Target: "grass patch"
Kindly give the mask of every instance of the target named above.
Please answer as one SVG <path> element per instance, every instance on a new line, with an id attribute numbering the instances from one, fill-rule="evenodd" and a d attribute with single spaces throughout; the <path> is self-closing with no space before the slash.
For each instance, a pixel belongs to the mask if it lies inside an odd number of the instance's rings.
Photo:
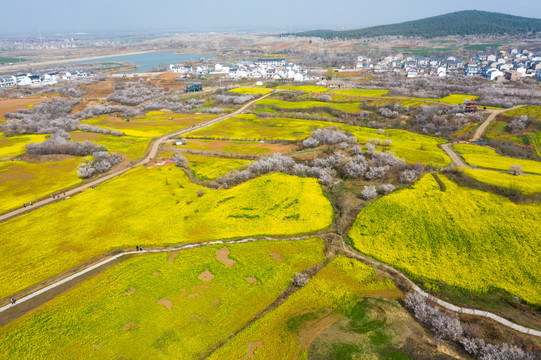
<path id="1" fill-rule="evenodd" d="M 236 262 L 229 268 L 216 259 L 216 251 L 224 247 L 224 244 L 179 252 L 171 263 L 169 254 L 157 254 L 134 257 L 85 282 L 34 311 L 0 329 L 0 358 L 59 359 L 68 354 L 70 358 L 135 358 L 158 359 L 166 357 L 199 358 L 272 303 L 287 286 L 295 273 L 323 261 L 324 242 L 320 239 L 309 239 L 292 242 L 263 242 L 227 245 L 229 257 Z M 197 277 L 207 270 L 215 277 L 206 283 Z M 276 261 L 269 253 L 278 253 L 285 261 Z M 247 277 L 255 277 L 258 283 L 248 283 Z"/>
<path id="2" fill-rule="evenodd" d="M 517 176 L 488 170 L 470 169 L 467 168 L 462 170 L 466 175 L 481 182 L 488 184 L 519 191 L 525 195 L 531 195 L 537 193 L 541 193 L 541 176 L 535 175 L 525 175 Z"/>
<path id="3" fill-rule="evenodd" d="M 334 259 L 303 287 L 289 297 L 287 301 L 242 331 L 224 346 L 214 353 L 209 359 L 241 358 L 247 354 L 247 344 L 252 343 L 262 342 L 262 346 L 255 350 L 256 358 L 265 359 L 293 359 L 297 358 L 306 359 L 311 331 L 311 326 L 315 323 L 312 319 L 315 314 L 320 319 L 327 316 L 328 327 L 341 318 L 353 308 L 360 297 L 372 295 L 381 295 L 391 297 L 397 297 L 401 295 L 389 279 L 379 280 L 374 276 L 374 269 L 359 262 L 339 255 Z"/>
<path id="4" fill-rule="evenodd" d="M 402 269 L 415 276 L 445 283 L 479 293 L 486 293 L 492 288 L 502 289 L 518 296 L 532 304 L 541 304 L 541 273 L 539 269 L 530 265 L 541 262 L 541 255 L 538 250 L 541 245 L 541 239 L 537 234 L 541 233 L 541 224 L 538 220 L 541 215 L 541 204 L 516 205 L 506 198 L 488 193 L 459 186 L 444 177 L 440 177 L 446 188 L 445 192 L 440 191 L 439 185 L 431 175 L 427 175 L 409 189 L 397 192 L 371 203 L 359 214 L 349 235 L 358 250 L 381 261 Z"/>
<path id="5" fill-rule="evenodd" d="M 323 121 L 283 118 L 260 118 L 252 114 L 243 114 L 208 127 L 194 132 L 193 135 L 200 136 L 240 138 L 262 138 L 280 140 L 298 140 L 308 138 L 314 129 L 335 126 L 343 130 L 351 132 L 362 144 L 368 139 L 392 139 L 392 144 L 388 149 L 394 152 L 400 157 L 411 163 L 420 162 L 424 164 L 441 165 L 449 165 L 451 160 L 437 145 L 446 142 L 442 139 L 400 130 L 386 130 L 382 135 L 378 135 L 376 129 L 365 128 L 338 123 Z"/>
<path id="6" fill-rule="evenodd" d="M 312 85 L 303 85 L 301 86 L 279 86 L 275 88 L 279 89 L 308 92 L 317 93 L 321 93 L 326 92 L 331 89 L 325 87 Z"/>
<path id="7" fill-rule="evenodd" d="M 494 149 L 478 145 L 462 144 L 454 145 L 454 149 L 459 152 L 468 164 L 483 168 L 506 171 L 513 165 L 517 165 L 521 166 L 524 172 L 541 175 L 541 162 L 532 160 L 528 160 L 516 159 L 499 155 Z"/>
<path id="8" fill-rule="evenodd" d="M 272 92 L 274 90 L 272 89 L 260 88 L 242 87 L 238 87 L 240 88 L 236 88 L 229 90 L 229 92 L 241 94 L 258 95 L 265 95 Z"/>
<path id="9" fill-rule="evenodd" d="M 239 159 L 231 159 L 219 158 L 196 155 L 190 155 L 186 154 L 185 156 L 189 162 L 189 166 L 197 177 L 202 180 L 212 180 L 226 174 L 231 170 L 241 168 L 242 168 L 252 161 Z"/>
<path id="10" fill-rule="evenodd" d="M 183 171 L 172 165 L 148 169 L 144 167 L 134 169 L 112 180 L 64 201 L 56 203 L 0 224 L 3 251 L 0 255 L 0 297 L 7 296 L 106 252 L 124 247 L 176 244 L 182 243 L 266 235 L 290 235 L 313 232 L 329 227 L 333 217 L 332 208 L 316 179 L 295 177 L 278 173 L 260 177 L 228 190 L 213 190 L 191 183 Z M 240 209 L 248 207 L 255 209 L 251 213 L 261 217 L 247 220 L 228 217 L 247 212 Z M 300 199 L 294 208 L 285 209 L 281 206 L 274 208 L 275 204 L 288 203 L 292 199 Z M 300 214 L 300 218 L 295 221 L 282 219 L 291 215 Z M 204 190 L 204 196 L 198 196 L 198 190 Z M 221 200 L 232 198 L 227 203 Z"/>

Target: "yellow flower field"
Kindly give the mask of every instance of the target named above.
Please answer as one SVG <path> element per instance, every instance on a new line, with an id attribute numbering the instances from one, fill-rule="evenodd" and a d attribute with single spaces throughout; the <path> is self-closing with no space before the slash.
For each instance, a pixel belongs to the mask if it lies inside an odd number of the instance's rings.
<path id="1" fill-rule="evenodd" d="M 290 235 L 314 232 L 331 226 L 333 210 L 316 179 L 295 177 L 278 173 L 260 177 L 228 190 L 213 190 L 191 183 L 183 171 L 172 165 L 150 169 L 137 168 L 108 182 L 68 199 L 48 206 L 0 224 L 0 245 L 3 250 L 0 255 L 0 297 L 7 296 L 111 250 L 126 247 L 174 244 L 267 235 Z M 197 195 L 200 190 L 205 191 L 203 196 Z"/>
<path id="2" fill-rule="evenodd" d="M 248 160 L 220 158 L 214 157 L 195 155 L 190 155 L 186 154 L 185 156 L 189 162 L 189 166 L 197 177 L 202 180 L 212 180 L 226 174 L 231 170 L 241 168 L 252 162 Z"/>
<path id="3" fill-rule="evenodd" d="M 17 156 L 26 153 L 25 145 L 32 142 L 41 142 L 46 140 L 47 135 L 43 134 L 37 135 L 23 135 L 8 137 L 4 137 L 2 132 L 0 134 L 0 159 L 3 158 Z"/>
<path id="4" fill-rule="evenodd" d="M 127 160 L 136 160 L 142 157 L 147 149 L 151 141 L 151 138 L 145 137 L 140 137 L 125 135 L 127 136 L 117 136 L 76 131 L 69 134 L 74 141 L 83 141 L 88 140 L 107 147 L 109 152 L 114 152 L 125 155 Z"/>
<path id="5" fill-rule="evenodd" d="M 40 163 L 30 163 L 19 161 L 0 162 L 0 197 L 2 200 L 0 203 L 0 213 L 17 208 L 22 207 L 23 203 L 27 204 L 31 201 L 35 201 L 56 192 L 78 184 L 83 181 L 77 175 L 77 165 L 82 162 L 82 158 L 72 158 L 66 160 L 54 162 Z"/>
<path id="6" fill-rule="evenodd" d="M 358 113 L 362 111 L 360 108 L 360 103 L 338 103 L 318 101 L 286 101 L 266 98 L 261 100 L 256 103 L 256 105 L 268 106 L 272 106 L 284 109 L 300 109 L 323 108 L 331 108 L 345 112 L 350 113 Z"/>
<path id="7" fill-rule="evenodd" d="M 390 139 L 393 143 L 388 149 L 400 157 L 411 163 L 420 162 L 424 164 L 439 165 L 447 166 L 451 163 L 450 158 L 437 145 L 445 142 L 444 139 L 437 138 L 401 130 L 387 130 L 381 135 L 377 134 L 377 130 L 373 129 L 331 122 L 288 118 L 260 118 L 252 114 L 243 114 L 203 129 L 192 132 L 194 136 L 229 137 L 233 139 L 250 138 L 260 138 L 290 140 L 298 140 L 307 138 L 315 128 L 322 128 L 334 126 L 351 133 L 362 143 L 369 139 Z"/>
<path id="8" fill-rule="evenodd" d="M 380 296 L 398 298 L 401 294 L 389 279 L 379 280 L 374 276 L 374 269 L 357 261 L 340 256 L 334 259 L 311 280 L 305 286 L 289 297 L 287 301 L 239 333 L 224 346 L 213 354 L 209 359 L 240 359 L 247 355 L 248 349 L 247 344 L 259 343 L 254 353 L 254 359 L 307 359 L 309 343 L 302 337 L 302 329 L 315 319 L 326 317 L 338 320 L 348 311 L 352 308 L 359 299 L 365 296 Z"/>
<path id="9" fill-rule="evenodd" d="M 389 90 L 371 89 L 348 89 L 344 90 L 340 90 L 332 91 L 332 94 L 342 95 L 355 96 L 374 97 L 378 97 L 386 95 L 389 93 Z"/>
<path id="10" fill-rule="evenodd" d="M 292 86 L 285 85 L 283 86 L 278 86 L 277 89 L 281 89 L 297 91 L 320 93 L 326 92 L 330 89 L 325 87 L 312 85 L 308 85 Z"/>
<path id="11" fill-rule="evenodd" d="M 241 94 L 258 95 L 265 95 L 272 92 L 273 90 L 274 89 L 260 88 L 243 87 L 238 87 L 227 91 L 229 92 Z"/>
<path id="12" fill-rule="evenodd" d="M 464 174 L 481 182 L 493 185 L 516 190 L 520 191 L 522 194 L 529 195 L 541 192 L 541 176 L 537 175 L 523 175 L 519 176 L 487 170 L 473 169 L 467 169 L 463 169 Z"/>
<path id="13" fill-rule="evenodd" d="M 405 271 L 415 276 L 430 280 L 440 281 L 475 292 L 484 293 L 493 288 L 501 289 L 537 305 L 541 304 L 541 268 L 531 265 L 541 263 L 541 221 L 541 204 L 516 205 L 506 198 L 489 193 L 462 187 L 442 176 L 441 179 L 447 189 L 444 193 L 431 175 L 426 175 L 411 188 L 391 194 L 371 203 L 360 212 L 349 235 L 357 249 L 361 252 Z"/>
<path id="14" fill-rule="evenodd" d="M 529 173 L 541 175 L 541 162 L 532 160 L 528 160 L 516 159 L 499 155 L 494 149 L 478 145 L 462 144 L 454 145 L 454 149 L 459 152 L 468 164 L 483 168 L 507 171 L 509 170 L 510 166 L 515 165 L 521 166 L 523 171 Z"/>
<path id="15" fill-rule="evenodd" d="M 104 116 L 82 121 L 81 123 L 120 131 L 127 135 L 139 137 L 157 137 L 201 122 L 210 120 L 216 117 L 215 115 L 203 114 L 181 114 L 159 111 L 150 111 L 145 116 L 132 118 L 127 123 L 123 117 Z"/>
<path id="16" fill-rule="evenodd" d="M 135 256 L 57 297 L 38 309 L 0 328 L 0 358 L 51 359 L 69 358 L 78 359 L 116 359 L 121 358 L 160 359 L 164 358 L 187 359 L 199 358 L 270 305 L 287 286 L 295 273 L 325 260 L 323 253 L 324 242 L 320 239 L 309 239 L 300 241 L 264 242 L 212 246 L 172 253 Z M 217 259 L 217 250 L 229 250 L 228 258 L 234 262 L 230 267 Z M 205 279 L 202 275 L 207 272 L 211 275 Z"/>

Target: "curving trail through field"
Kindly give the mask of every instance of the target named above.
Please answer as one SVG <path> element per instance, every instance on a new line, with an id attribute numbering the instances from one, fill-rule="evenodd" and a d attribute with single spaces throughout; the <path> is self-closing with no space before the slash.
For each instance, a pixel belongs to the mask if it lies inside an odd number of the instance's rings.
<path id="1" fill-rule="evenodd" d="M 357 252 L 348 249 L 342 237 L 332 233 L 316 233 L 296 237 L 280 238 L 265 237 L 261 238 L 249 238 L 234 240 L 187 244 L 172 247 L 156 248 L 139 251 L 129 249 L 108 257 L 101 261 L 78 271 L 73 274 L 40 289 L 32 292 L 18 299 L 14 305 L 8 304 L 0 307 L 0 314 L 4 312 L 11 312 L 10 316 L 0 317 L 0 326 L 13 320 L 36 308 L 51 299 L 51 294 L 46 294 L 52 292 L 53 297 L 80 283 L 85 275 L 103 267 L 125 256 L 153 253 L 170 252 L 186 250 L 220 244 L 239 244 L 260 241 L 292 241 L 304 239 L 316 236 L 321 237 L 338 237 L 344 254 L 384 272 L 396 283 L 406 284 L 409 289 L 436 303 L 440 306 L 453 312 L 488 318 L 502 325 L 528 335 L 541 337 L 541 331 L 536 330 L 516 324 L 502 317 L 486 311 L 459 307 L 430 295 L 420 288 L 404 274 L 396 269 Z M 41 297 L 45 298 L 16 313 L 18 306 L 34 299 L 39 299 Z"/>
<path id="2" fill-rule="evenodd" d="M 455 166 L 468 168 L 472 168 L 470 166 L 466 164 L 460 155 L 454 151 L 453 147 L 453 143 L 446 143 L 441 145 L 442 150 L 451 158 L 452 162 Z"/>
<path id="3" fill-rule="evenodd" d="M 474 142 L 480 140 L 484 134 L 489 124 L 499 115 L 506 112 L 515 110 L 521 107 L 522 107 L 522 105 L 518 105 L 511 108 L 498 110 L 488 110 L 492 112 L 491 113 L 487 119 L 479 126 L 470 140 L 470 142 Z"/>
<path id="4" fill-rule="evenodd" d="M 152 142 L 146 152 L 144 157 L 136 163 L 128 167 L 106 174 L 106 175 L 71 189 L 63 192 L 64 198 L 72 196 L 94 186 L 98 185 L 113 178 L 123 174 L 132 169 L 144 165 L 154 159 L 158 154 L 159 147 L 167 141 L 177 136 L 182 135 L 210 126 L 238 115 L 246 110 L 258 101 L 269 96 L 274 93 L 270 93 L 252 100 L 233 112 L 196 125 L 163 135 Z M 41 200 L 36 201 L 33 205 L 17 209 L 0 215 L 0 222 L 2 222 L 31 211 L 59 200 L 48 197 Z"/>

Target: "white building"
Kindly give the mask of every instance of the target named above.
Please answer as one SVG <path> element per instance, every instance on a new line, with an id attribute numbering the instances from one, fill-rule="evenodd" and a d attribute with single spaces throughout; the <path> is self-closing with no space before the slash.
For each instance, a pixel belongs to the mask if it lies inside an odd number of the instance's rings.
<path id="1" fill-rule="evenodd" d="M 16 83 L 16 78 L 13 76 L 3 76 L 5 77 L 0 77 L 0 88 L 9 87 L 14 86 Z"/>
<path id="2" fill-rule="evenodd" d="M 15 74 L 16 84 L 21 86 L 30 85 L 32 84 L 32 80 L 29 78 L 27 74 L 17 74 L 16 76 Z"/>

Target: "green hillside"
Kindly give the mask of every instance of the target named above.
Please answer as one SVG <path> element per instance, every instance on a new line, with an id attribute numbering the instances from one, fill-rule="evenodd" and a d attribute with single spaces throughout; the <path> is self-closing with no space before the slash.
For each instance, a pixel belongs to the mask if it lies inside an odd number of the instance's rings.
<path id="1" fill-rule="evenodd" d="M 502 35 L 507 34 L 512 35 L 528 33 L 535 33 L 541 31 L 541 19 L 528 18 L 498 13 L 474 10 L 467 10 L 396 24 L 377 26 L 354 30 L 340 31 L 319 30 L 302 32 L 288 35 L 311 37 L 334 38 L 355 38 L 385 36 L 394 36 L 398 35 L 407 36 L 419 36 L 429 38 L 440 37 L 454 35 Z"/>

